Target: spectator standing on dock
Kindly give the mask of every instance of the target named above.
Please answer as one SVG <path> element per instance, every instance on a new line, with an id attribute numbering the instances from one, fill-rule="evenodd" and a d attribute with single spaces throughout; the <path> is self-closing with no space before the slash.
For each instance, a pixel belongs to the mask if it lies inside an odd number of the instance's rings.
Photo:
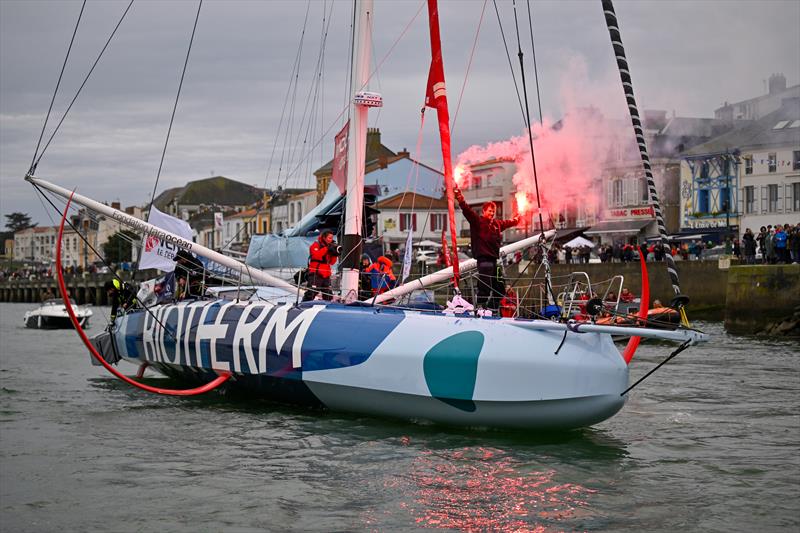
<path id="1" fill-rule="evenodd" d="M 755 238 L 750 228 L 747 228 L 742 238 L 744 251 L 744 260 L 746 264 L 755 264 L 756 243 Z"/>

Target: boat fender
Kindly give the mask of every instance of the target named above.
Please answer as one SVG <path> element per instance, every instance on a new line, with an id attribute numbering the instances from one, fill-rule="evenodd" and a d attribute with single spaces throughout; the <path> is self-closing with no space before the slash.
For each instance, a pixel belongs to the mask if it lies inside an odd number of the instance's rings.
<path id="1" fill-rule="evenodd" d="M 603 301 L 599 298 L 593 298 L 588 300 L 586 304 L 586 310 L 589 315 L 593 317 L 599 315 L 603 308 Z"/>

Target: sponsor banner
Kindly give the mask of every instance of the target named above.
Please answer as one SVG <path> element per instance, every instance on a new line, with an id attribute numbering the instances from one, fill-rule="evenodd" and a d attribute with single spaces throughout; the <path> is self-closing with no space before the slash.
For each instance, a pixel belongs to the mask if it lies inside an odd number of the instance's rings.
<path id="1" fill-rule="evenodd" d="M 346 186 L 347 162 L 348 138 L 349 120 L 335 137 L 335 146 L 331 181 L 336 184 L 341 194 L 345 194 Z"/>
<path id="2" fill-rule="evenodd" d="M 168 272 L 174 271 L 175 265 L 175 257 L 180 249 L 173 239 L 167 240 L 156 234 L 145 234 L 143 242 L 143 247 L 139 265 L 140 270 L 154 268 Z M 152 207 L 149 215 L 148 222 L 155 226 L 180 237 L 189 243 L 192 243 L 192 230 L 188 223 L 161 212 L 157 208 Z"/>
<path id="3" fill-rule="evenodd" d="M 223 228 L 223 213 L 219 212 L 215 212 L 214 215 L 214 224 L 215 230 L 222 230 Z"/>

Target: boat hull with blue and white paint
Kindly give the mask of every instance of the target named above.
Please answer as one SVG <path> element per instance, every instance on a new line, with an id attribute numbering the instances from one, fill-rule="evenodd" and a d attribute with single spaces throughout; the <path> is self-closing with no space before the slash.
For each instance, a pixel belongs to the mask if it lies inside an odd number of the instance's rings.
<path id="1" fill-rule="evenodd" d="M 333 410 L 459 425 L 523 428 L 574 428 L 594 424 L 613 416 L 624 404 L 622 393 L 628 385 L 628 367 L 607 333 L 570 333 L 554 330 L 551 322 L 514 319 L 485 318 L 332 303 L 280 304 L 219 300 L 170 304 L 130 313 L 117 320 L 114 336 L 117 352 L 124 359 L 137 364 L 145 363 L 169 376 L 194 383 L 211 379 L 220 371 L 234 374 L 228 386 L 282 401 L 321 405 Z"/>

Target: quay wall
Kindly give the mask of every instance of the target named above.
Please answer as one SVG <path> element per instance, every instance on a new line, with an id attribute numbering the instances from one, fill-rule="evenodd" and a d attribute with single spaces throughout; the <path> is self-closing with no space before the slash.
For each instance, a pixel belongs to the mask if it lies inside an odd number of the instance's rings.
<path id="1" fill-rule="evenodd" d="M 800 265 L 754 265 L 732 266 L 728 269 L 720 269 L 717 261 L 688 261 L 676 263 L 681 285 L 681 292 L 690 297 L 688 312 L 690 320 L 724 320 L 726 329 L 734 333 L 757 334 L 800 335 Z M 624 275 L 624 285 L 636 295 L 641 293 L 640 267 L 638 263 L 594 263 L 590 264 L 552 264 L 552 273 L 555 285 L 566 283 L 572 271 L 585 271 L 593 282 L 607 280 L 616 275 Z M 31 280 L 17 280 L 0 282 L 0 302 L 38 303 L 49 292 L 60 298 L 55 277 Z M 74 276 L 65 280 L 72 297 L 80 304 L 108 305 L 107 295 L 103 289 L 104 282 L 113 278 L 109 275 L 88 277 Z M 647 266 L 652 300 L 658 298 L 667 306 L 674 296 L 665 263 L 649 262 Z M 537 265 L 531 264 L 515 285 L 524 287 L 533 275 L 542 276 L 541 272 L 536 272 Z M 505 268 L 507 282 L 513 282 L 519 274 L 519 266 L 525 267 L 525 262 Z M 147 279 L 142 273 L 137 273 L 137 278 Z"/>
<path id="2" fill-rule="evenodd" d="M 725 326 L 728 331 L 735 333 L 755 333 L 759 334 L 800 336 L 800 264 L 763 266 L 755 265 L 732 268 L 728 276 L 725 317 Z"/>
<path id="3" fill-rule="evenodd" d="M 44 300 L 49 291 L 56 299 L 61 297 L 56 278 L 38 278 L 31 280 L 15 280 L 0 282 L 0 302 L 38 303 Z M 65 277 L 65 283 L 72 297 L 78 304 L 109 305 L 107 294 L 103 289 L 105 282 L 114 278 L 112 274 L 107 275 L 86 277 L 79 276 Z"/>

